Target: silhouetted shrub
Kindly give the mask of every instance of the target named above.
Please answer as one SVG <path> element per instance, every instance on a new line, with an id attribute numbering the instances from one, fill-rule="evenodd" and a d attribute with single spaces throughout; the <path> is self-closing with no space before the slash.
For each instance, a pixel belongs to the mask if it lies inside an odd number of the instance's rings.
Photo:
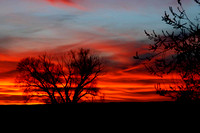
<path id="1" fill-rule="evenodd" d="M 156 88 L 158 94 L 171 97 L 179 101 L 185 102 L 188 101 L 199 101 L 200 97 L 200 50 L 200 20 L 199 13 L 193 21 L 188 16 L 184 8 L 183 8 L 181 0 L 178 0 L 178 5 L 176 13 L 172 7 L 169 7 L 170 13 L 169 15 L 166 11 L 163 17 L 162 16 L 162 21 L 169 25 L 173 27 L 174 31 L 173 32 L 167 31 L 162 31 L 161 35 L 157 34 L 154 30 L 153 33 L 148 33 L 146 30 L 145 33 L 149 39 L 154 41 L 154 44 L 150 45 L 149 49 L 152 53 L 151 56 L 141 59 L 136 53 L 135 59 L 140 59 L 145 61 L 145 65 L 147 69 L 150 73 L 161 77 L 165 74 L 169 74 L 174 72 L 180 75 L 182 81 L 181 85 L 174 86 L 167 90 L 162 89 L 159 85 Z M 194 2 L 200 6 L 200 0 L 194 0 Z"/>

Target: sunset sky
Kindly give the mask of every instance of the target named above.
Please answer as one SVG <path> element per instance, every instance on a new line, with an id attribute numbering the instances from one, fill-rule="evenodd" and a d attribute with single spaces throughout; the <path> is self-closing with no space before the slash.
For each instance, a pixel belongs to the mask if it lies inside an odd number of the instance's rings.
<path id="1" fill-rule="evenodd" d="M 0 85 L 0 104 L 22 104 L 24 101 L 22 96 L 23 94 L 23 90 L 19 88 L 15 87 L 15 78 L 17 73 L 15 69 L 17 64 L 22 58 L 30 56 L 37 56 L 45 52 L 55 54 L 65 52 L 71 49 L 82 48 L 89 48 L 103 56 L 108 60 L 106 74 L 99 78 L 98 86 L 102 88 L 102 93 L 106 101 L 138 102 L 149 101 L 161 101 L 170 100 L 170 98 L 162 97 L 156 94 L 154 87 L 155 83 L 160 82 L 170 83 L 170 80 L 158 78 L 149 74 L 141 63 L 132 59 L 136 51 L 144 52 L 150 42 L 144 33 L 144 29 L 150 32 L 154 30 L 159 33 L 162 29 L 166 30 L 170 30 L 170 27 L 161 21 L 161 16 L 167 11 L 169 6 L 177 7 L 177 0 L 0 0 Z M 192 0 L 183 0 L 183 5 L 191 17 L 197 8 Z M 171 75 L 165 78 L 171 78 Z"/>

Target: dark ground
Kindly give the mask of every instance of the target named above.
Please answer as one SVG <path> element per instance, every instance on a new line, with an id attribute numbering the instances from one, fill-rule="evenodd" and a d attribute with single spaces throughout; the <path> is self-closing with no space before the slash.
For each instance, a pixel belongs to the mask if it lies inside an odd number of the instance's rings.
<path id="1" fill-rule="evenodd" d="M 10 123 L 13 119 L 17 121 L 17 123 L 21 125 L 21 121 L 26 124 L 33 126 L 28 122 L 32 122 L 36 127 L 40 126 L 44 127 L 45 123 L 48 123 L 48 128 L 54 127 L 56 123 L 56 125 L 61 126 L 60 123 L 62 123 L 62 127 L 67 128 L 72 127 L 76 127 L 75 129 L 80 129 L 74 125 L 83 125 L 84 129 L 90 130 L 91 127 L 95 125 L 98 128 L 93 131 L 97 131 L 105 126 L 109 127 L 113 125 L 115 129 L 122 126 L 120 125 L 122 124 L 134 130 L 139 127 L 141 129 L 149 130 L 149 128 L 140 125 L 148 125 L 146 126 L 152 125 L 151 128 L 157 129 L 158 125 L 162 125 L 163 126 L 161 131 L 167 129 L 172 126 L 176 126 L 177 128 L 177 123 L 188 123 L 195 122 L 197 125 L 200 118 L 200 113 L 199 104 L 195 103 L 187 103 L 165 102 L 144 102 L 140 103 L 134 102 L 127 103 L 81 103 L 77 104 L 57 105 L 0 105 L 0 111 L 2 118 L 6 118 L 5 120 Z M 70 123 L 71 126 L 67 125 Z"/>
<path id="2" fill-rule="evenodd" d="M 124 102 L 118 103 L 114 102 L 112 103 L 83 103 L 73 104 L 53 105 L 0 105 L 0 111 L 13 112 L 76 112 L 89 113 L 89 112 L 93 113 L 98 112 L 106 113 L 124 112 L 122 113 L 139 112 L 154 112 L 167 111 L 172 112 L 175 110 L 180 111 L 191 110 L 200 111 L 199 107 L 200 103 L 188 103 L 168 102 Z"/>

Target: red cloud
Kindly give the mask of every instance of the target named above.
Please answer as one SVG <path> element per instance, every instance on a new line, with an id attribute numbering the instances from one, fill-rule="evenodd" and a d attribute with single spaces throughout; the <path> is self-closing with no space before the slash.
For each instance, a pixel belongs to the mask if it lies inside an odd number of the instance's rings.
<path id="1" fill-rule="evenodd" d="M 69 5 L 74 5 L 74 2 L 71 0 L 47 0 L 48 2 L 55 3 L 63 3 Z"/>
<path id="2" fill-rule="evenodd" d="M 45 0 L 47 1 L 54 5 L 57 4 L 64 4 L 68 6 L 82 10 L 84 10 L 86 9 L 82 6 L 78 4 L 76 4 L 78 3 L 73 0 Z"/>

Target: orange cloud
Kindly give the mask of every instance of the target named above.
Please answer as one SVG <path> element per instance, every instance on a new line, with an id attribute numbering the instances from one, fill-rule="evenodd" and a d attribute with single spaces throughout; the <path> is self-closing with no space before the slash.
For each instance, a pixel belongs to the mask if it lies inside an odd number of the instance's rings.
<path id="1" fill-rule="evenodd" d="M 149 74 L 141 63 L 136 63 L 133 65 L 134 61 L 132 57 L 137 49 L 135 47 L 136 44 L 140 45 L 140 43 L 132 41 L 131 43 L 126 41 L 120 42 L 116 40 L 107 40 L 101 41 L 92 42 L 88 41 L 60 46 L 55 47 L 45 52 L 56 54 L 59 54 L 59 52 L 64 52 L 69 50 L 73 48 L 79 48 L 81 47 L 85 48 L 89 48 L 95 51 L 99 51 L 103 55 L 105 55 L 108 62 L 106 65 L 106 71 L 105 75 L 101 76 L 98 81 L 97 86 L 101 88 L 101 93 L 104 94 L 105 102 L 116 101 L 122 102 L 126 102 L 131 101 L 131 102 L 138 101 L 155 101 L 170 100 L 160 96 L 155 93 L 154 83 L 162 81 L 156 77 Z M 20 88 L 16 88 L 9 85 L 13 84 L 14 86 L 14 81 L 17 74 L 15 70 L 18 61 L 23 58 L 29 56 L 36 56 L 41 54 L 41 51 L 26 50 L 26 51 L 15 52 L 11 50 L 0 49 L 1 52 L 0 57 L 1 57 L 0 62 L 2 64 L 0 74 L 0 104 L 7 104 L 18 103 L 22 104 L 23 102 L 22 96 L 23 92 Z M 163 80 L 166 84 L 170 84 L 171 76 Z"/>

